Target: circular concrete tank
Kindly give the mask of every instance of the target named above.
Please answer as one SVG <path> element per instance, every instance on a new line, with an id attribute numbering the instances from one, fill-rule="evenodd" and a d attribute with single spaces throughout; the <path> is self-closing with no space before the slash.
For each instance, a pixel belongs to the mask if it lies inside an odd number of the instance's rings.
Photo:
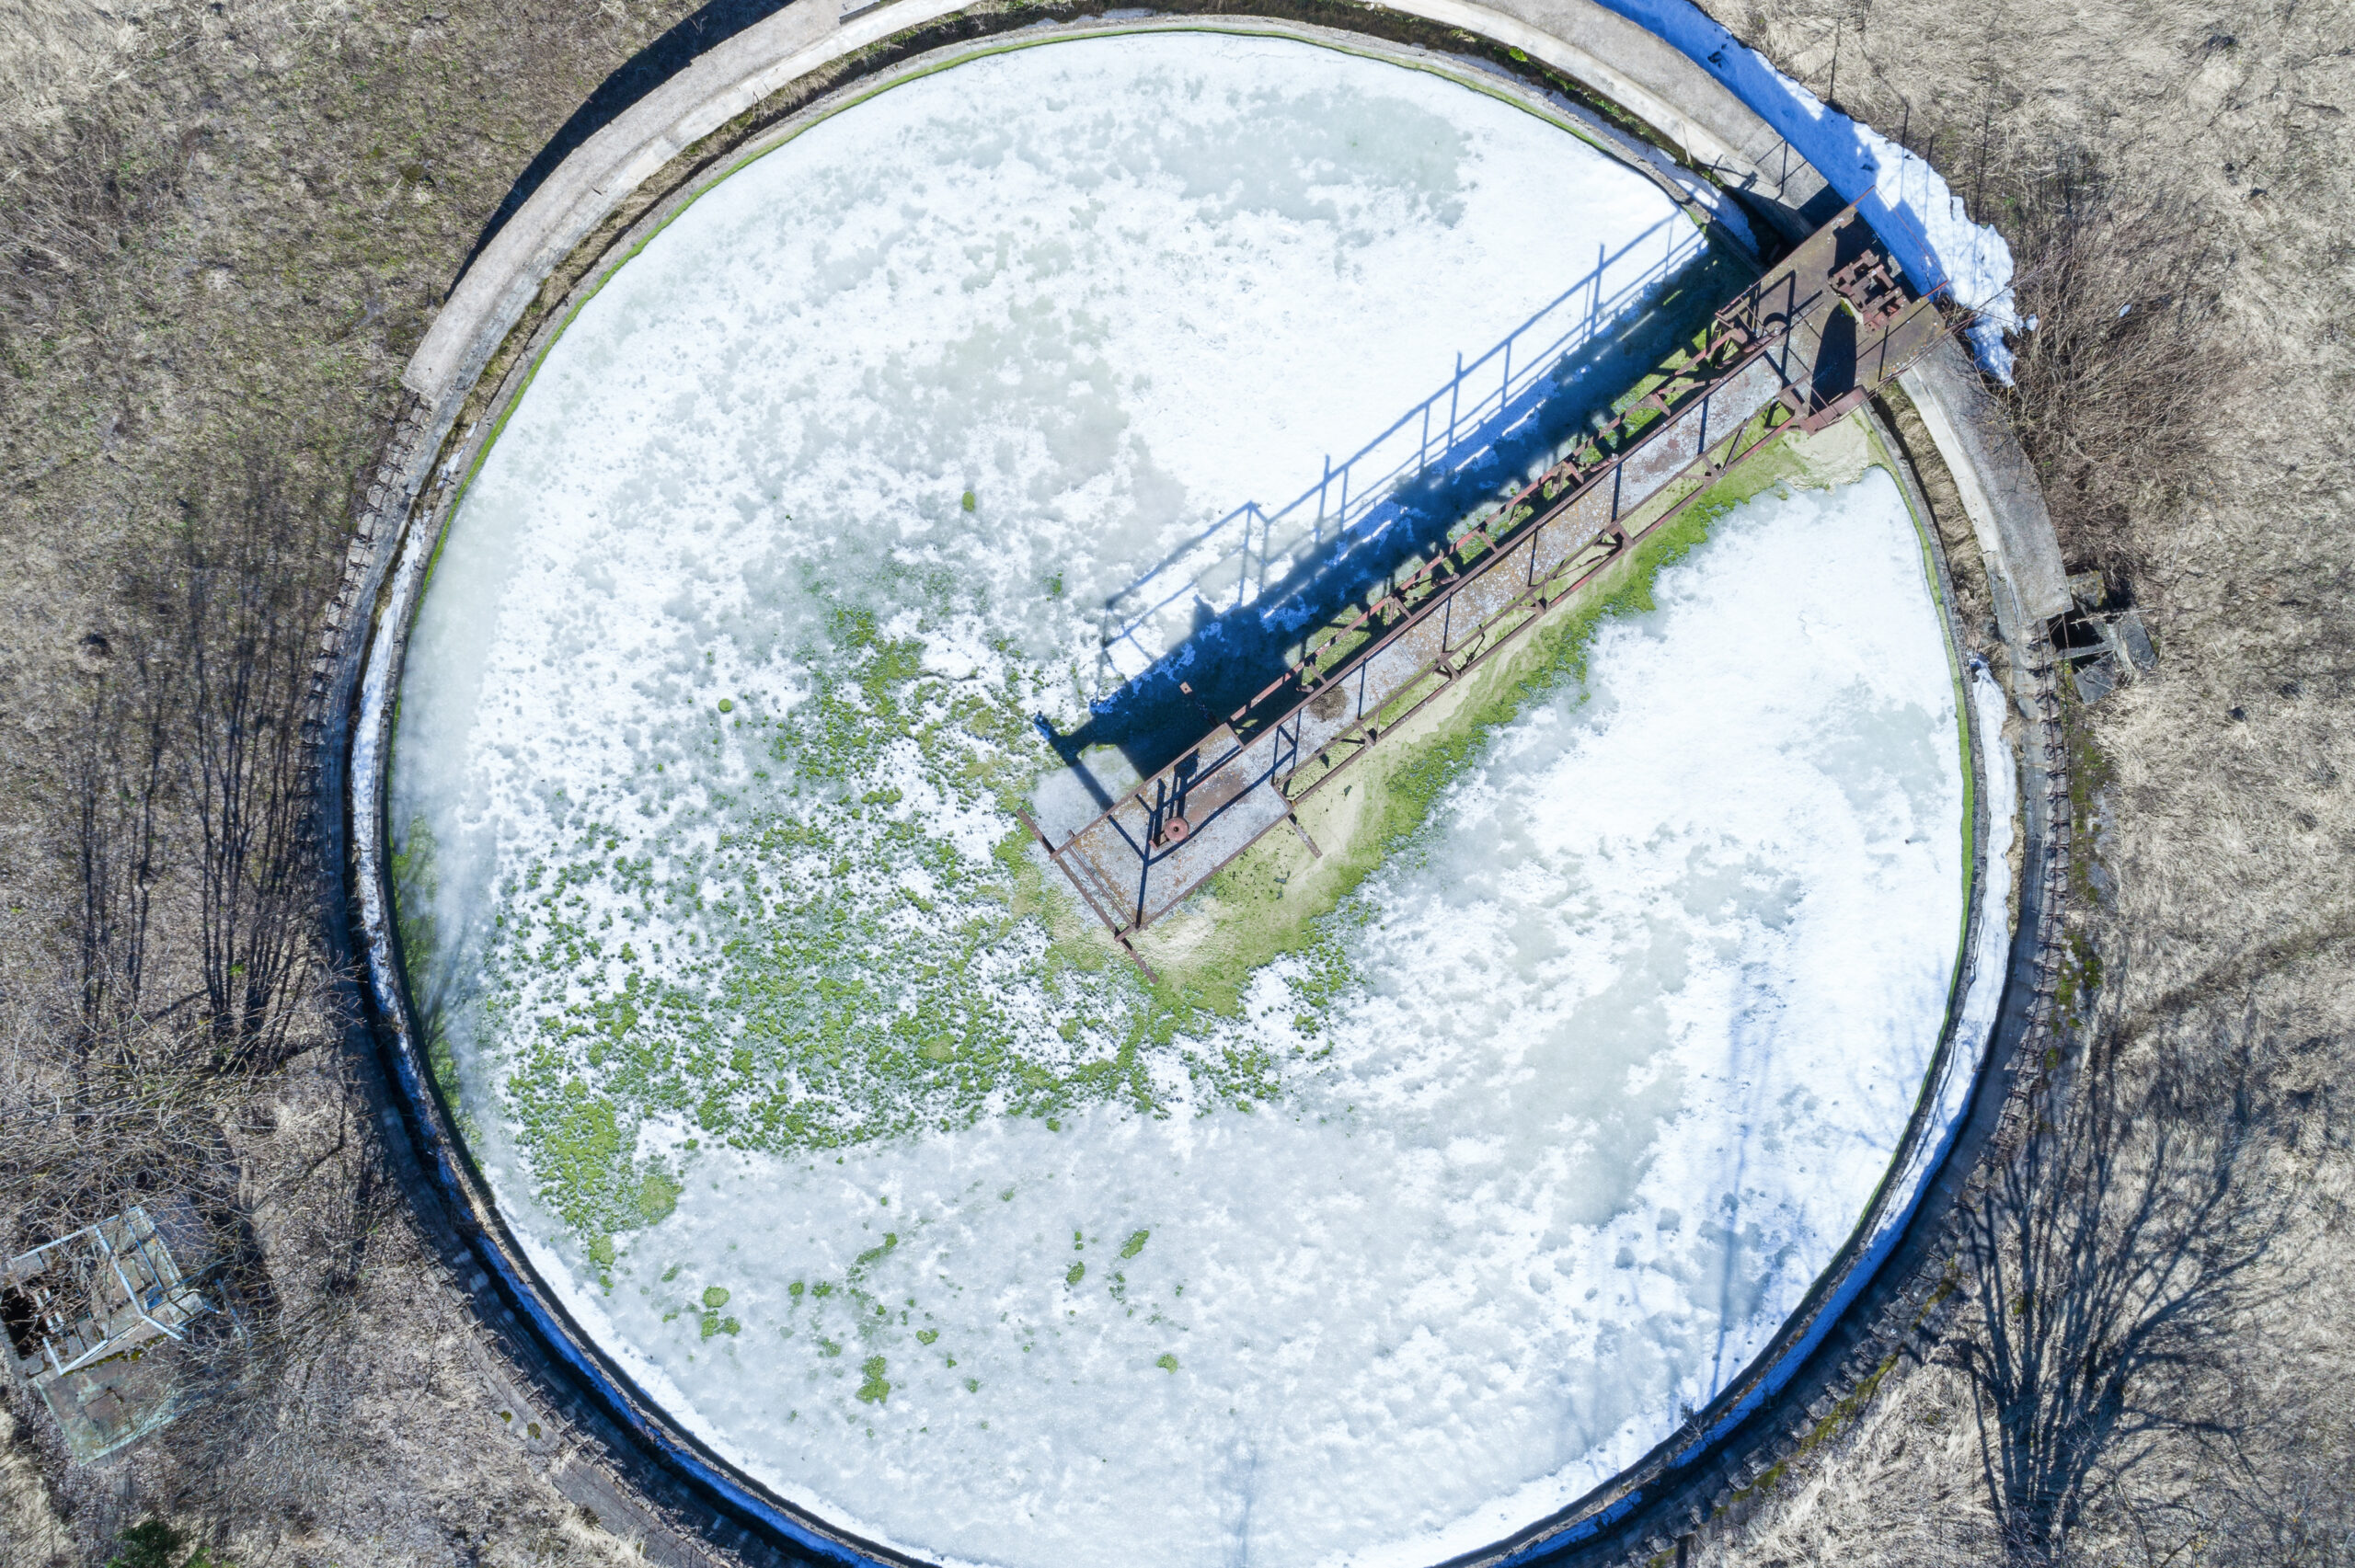
<path id="1" fill-rule="evenodd" d="M 427 1156 L 424 1185 L 470 1234 L 494 1295 L 517 1312 L 521 1359 L 539 1362 L 580 1425 L 658 1499 L 719 1511 L 719 1533 L 884 1558 L 902 1554 L 839 1526 L 840 1510 L 794 1502 L 726 1439 L 648 1397 L 648 1368 L 593 1333 L 549 1277 L 550 1255 L 523 1243 L 436 1088 L 393 910 L 385 784 L 392 711 L 428 568 L 470 474 L 580 307 L 691 201 L 761 153 L 890 85 L 1002 51 L 1017 26 L 1023 40 L 1200 29 L 1204 19 L 951 11 L 909 6 L 805 22 L 789 7 L 705 57 L 583 144 L 485 246 L 411 365 L 412 406 L 373 500 L 353 590 L 377 606 L 337 648 L 358 702 L 326 773 L 350 832 L 346 868 L 371 1013 Z M 2039 924 L 2045 904 L 2035 887 L 2006 897 L 1990 797 L 2011 832 L 2010 781 L 1986 773 L 2001 708 L 1975 705 L 1973 867 L 1952 1013 L 1913 1115 L 1855 1230 L 1764 1345 L 1647 1453 L 1578 1494 L 1429 1554 L 1621 1553 L 1673 1535 L 1685 1516 L 1766 1462 L 1818 1393 L 1858 1374 L 1858 1356 L 1903 1326 L 1915 1290 L 1907 1269 L 1937 1221 L 1943 1186 L 1992 1128 L 2001 1100 L 1973 1086 L 2031 1020 L 2017 1004 L 1993 1032 L 2011 911 Z M 1694 177 L 1693 164 L 1746 190 L 1737 212 L 1764 233 L 1804 231 L 1822 189 L 1758 121 L 1649 36 L 1601 11 L 1575 13 L 1550 31 L 1498 13 L 1454 7 L 1216 20 L 1225 34 L 1303 40 L 1453 76 L 1571 123 L 1706 219 L 1727 195 Z M 2043 832 L 2041 757 L 2032 736 L 2021 760 L 2032 787 L 2019 823 L 2032 865 Z M 1877 429 L 1903 491 L 1926 516 L 1895 436 Z M 1967 470 L 1970 443 L 1943 439 L 1932 460 Z M 2034 681 L 2025 637 L 2014 684 Z M 945 1550 L 910 1539 L 905 1551 L 927 1559 Z M 2000 595 L 2005 562 L 1988 560 Z M 1630 120 L 1667 149 L 1629 133 Z"/>

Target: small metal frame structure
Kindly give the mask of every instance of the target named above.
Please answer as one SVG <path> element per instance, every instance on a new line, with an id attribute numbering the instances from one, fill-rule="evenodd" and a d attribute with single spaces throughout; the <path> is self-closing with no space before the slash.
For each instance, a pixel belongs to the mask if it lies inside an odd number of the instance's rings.
<path id="1" fill-rule="evenodd" d="M 2055 658 L 2069 673 L 2079 700 L 2087 705 L 2099 702 L 2116 689 L 2154 668 L 2158 657 L 2140 612 L 2130 604 L 2114 604 L 2100 573 L 2088 571 L 2067 578 L 2073 607 L 2053 624 Z"/>
<path id="2" fill-rule="evenodd" d="M 1605 429 L 1435 554 L 1394 572 L 1388 592 L 1350 620 L 1319 632 L 1291 669 L 1204 736 L 1193 749 L 1058 843 L 1029 823 L 1049 856 L 1122 946 L 1268 832 L 1286 823 L 1306 839 L 1293 809 L 1444 688 L 1570 599 L 1706 489 L 1707 483 L 1795 428 L 1813 433 L 1840 419 L 1936 344 L 1947 327 L 1933 298 L 1910 292 L 1879 242 L 1852 205 L 1718 312 L 1699 346 L 1661 366 L 1657 383 Z"/>
<path id="3" fill-rule="evenodd" d="M 171 1379 L 160 1367 L 140 1365 L 158 1342 L 185 1343 L 193 1320 L 218 1310 L 204 1299 L 175 1253 L 166 1230 L 180 1229 L 182 1256 L 190 1253 L 193 1226 L 158 1225 L 144 1206 L 136 1206 L 10 1259 L 0 1272 L 0 1322 L 4 1322 L 16 1372 L 41 1394 L 62 1424 L 75 1458 L 87 1461 L 112 1451 L 165 1424 L 178 1412 Z"/>

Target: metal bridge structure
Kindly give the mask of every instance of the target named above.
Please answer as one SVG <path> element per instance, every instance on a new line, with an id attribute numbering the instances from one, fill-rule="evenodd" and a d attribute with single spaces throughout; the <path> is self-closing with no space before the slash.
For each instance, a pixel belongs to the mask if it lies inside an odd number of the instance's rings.
<path id="1" fill-rule="evenodd" d="M 1814 432 L 1842 418 L 1938 342 L 1948 328 L 1936 298 L 1909 290 L 1887 249 L 1852 206 L 1818 230 L 1717 312 L 1697 343 L 1662 364 L 1617 419 L 1433 553 L 1401 565 L 1372 604 L 1313 634 L 1295 663 L 1222 721 L 1207 722 L 1200 742 L 1059 841 L 1033 821 L 1030 829 L 1089 910 L 1124 947 L 1267 833 L 1285 825 L 1307 838 L 1293 811 L 1429 701 L 1585 589 L 1731 468 L 1795 430 Z"/>
<path id="2" fill-rule="evenodd" d="M 1350 454 L 1324 456 L 1322 472 L 1290 500 L 1268 507 L 1247 500 L 1213 522 L 1108 599 L 1090 700 L 1098 700 L 1151 671 L 1189 633 L 1198 610 L 1231 614 L 1251 605 L 1264 617 L 1288 617 L 1292 570 L 1333 544 L 1361 538 L 1378 549 L 1380 537 L 1422 503 L 1434 479 L 1444 488 L 1492 458 L 1548 403 L 1576 401 L 1585 376 L 1627 335 L 1629 315 L 1710 261 L 1701 231 L 1679 211 L 1614 249 L 1599 246 L 1594 267 L 1484 351 L 1468 360 L 1459 353 L 1453 376 Z"/>

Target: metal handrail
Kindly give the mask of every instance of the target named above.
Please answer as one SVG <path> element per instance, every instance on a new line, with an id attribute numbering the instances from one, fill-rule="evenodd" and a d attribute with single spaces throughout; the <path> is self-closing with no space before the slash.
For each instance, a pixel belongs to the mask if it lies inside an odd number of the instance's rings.
<path id="1" fill-rule="evenodd" d="M 1202 530 L 1105 601 L 1108 624 L 1101 635 L 1097 678 L 1109 670 L 1126 680 L 1136 672 L 1120 672 L 1115 651 L 1126 644 L 1146 669 L 1162 655 L 1138 639 L 1138 634 L 1175 603 L 1200 592 L 1204 581 L 1237 564 L 1233 606 L 1238 608 L 1264 590 L 1271 566 L 1291 558 L 1304 543 L 1313 546 L 1349 532 L 1395 496 L 1398 483 L 1421 475 L 1458 449 L 1457 431 L 1510 415 L 1515 395 L 1524 395 L 1551 372 L 1564 352 L 1595 339 L 1607 321 L 1625 306 L 1706 253 L 1675 249 L 1676 225 L 1688 222 L 1681 213 L 1655 223 L 1614 252 L 1599 255 L 1597 266 L 1468 365 L 1460 357 L 1453 375 L 1337 466 L 1328 456 L 1321 478 L 1274 511 L 1247 500 Z M 1606 271 L 1667 229 L 1671 251 L 1657 264 L 1618 285 L 1607 299 L 1600 292 Z M 1565 305 L 1591 294 L 1580 318 L 1535 349 L 1517 346 L 1531 330 Z M 1369 476 L 1359 475 L 1359 467 L 1419 423 L 1414 453 Z M 1464 391 L 1494 361 L 1498 366 L 1497 394 L 1481 393 L 1468 410 L 1459 405 Z M 1444 403 L 1447 420 L 1440 445 L 1432 442 L 1433 419 Z M 1123 602 L 1145 591 L 1158 594 L 1149 603 L 1123 612 Z M 1165 591 L 1151 587 L 1159 579 L 1180 570 L 1184 575 Z M 1280 523 L 1292 523 L 1281 544 L 1274 542 Z M 1215 542 L 1231 529 L 1235 540 L 1222 546 Z M 1210 560 L 1200 559 L 1207 548 L 1218 551 Z"/>

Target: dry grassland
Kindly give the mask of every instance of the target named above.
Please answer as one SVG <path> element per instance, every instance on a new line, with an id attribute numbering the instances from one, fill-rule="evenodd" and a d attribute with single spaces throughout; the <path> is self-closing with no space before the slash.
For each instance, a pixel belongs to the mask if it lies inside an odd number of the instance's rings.
<path id="1" fill-rule="evenodd" d="M 2338 1086 L 2355 1014 L 2353 533 L 2355 346 L 2340 315 L 2355 295 L 2355 19 L 2344 5 L 1773 0 L 1717 14 L 1814 88 L 1924 153 L 2014 237 L 2024 262 L 2021 423 L 2060 517 L 2072 568 L 2097 567 L 2150 619 L 2162 665 L 2075 721 L 2085 788 L 2074 1008 L 2084 1027 L 2039 1105 L 2045 1162 L 1988 1196 L 1986 1247 L 1956 1251 L 1965 1306 L 1780 1471 L 1679 1550 L 1694 1563 L 2332 1563 L 2355 1560 L 2355 1425 L 2343 1226 L 2351 1163 Z M 459 0 L 433 10 L 273 0 L 108 7 L 71 0 L 0 4 L 0 1245 L 163 1185 L 198 1191 L 236 1254 L 268 1355 L 214 1354 L 201 1370 L 223 1399 L 117 1464 L 69 1469 L 44 1418 L 18 1400 L 0 1468 L 0 1562 L 103 1562 L 126 1525 L 166 1515 L 246 1564 L 622 1562 L 635 1551 L 557 1491 L 566 1439 L 533 1434 L 455 1288 L 385 1176 L 367 1100 L 339 1052 L 315 952 L 296 952 L 248 1029 L 229 1016 L 228 952 L 208 937 L 201 750 L 190 584 L 236 590 L 255 540 L 299 560 L 249 624 L 306 632 L 411 348 L 487 221 L 597 84 L 687 14 L 682 4 Z M 2112 1331 L 2141 1322 L 2131 1277 L 2117 1315 L 2073 1328 L 2016 1274 L 2044 1246 L 2091 1301 L 2119 1283 L 2091 1265 L 2145 1258 L 2156 1236 L 2207 1293 L 2128 1364 Z M 2076 1469 L 2068 1529 L 2022 1535 L 2019 1489 L 2055 1454 Z M 2101 1405 L 2055 1406 L 2053 1388 L 2120 1368 L 2132 1431 L 2085 1449 Z M 2022 1397 L 2000 1357 L 2051 1328 L 2074 1360 Z M 244 907 L 268 911 L 286 864 L 234 872 Z M 2035 1442 L 2005 1450 L 2005 1413 Z"/>
<path id="2" fill-rule="evenodd" d="M 315 942 L 292 949 L 254 1011 L 257 944 L 207 923 L 227 909 L 266 926 L 306 866 L 261 820 L 284 801 L 270 738 L 284 735 L 282 691 L 245 705 L 259 763 L 220 754 L 229 672 L 309 653 L 320 599 L 339 567 L 351 496 L 398 404 L 397 373 L 492 212 L 598 85 L 686 15 L 684 5 L 473 4 L 404 9 L 304 2 L 97 6 L 75 0 L 14 0 L 0 21 L 0 1244 L 13 1249 L 155 1190 L 192 1192 L 235 1265 L 254 1345 L 213 1345 L 190 1370 L 207 1406 L 117 1461 L 69 1468 L 47 1415 L 11 1389 L 0 1491 L 0 1564 L 101 1563 L 126 1526 L 160 1516 L 240 1564 L 606 1563 L 642 1559 L 557 1488 L 569 1444 L 502 1379 L 465 1298 L 388 1185 L 369 1102 L 340 1059 Z M 206 835 L 224 786 L 257 811 L 258 832 L 226 849 Z"/>

